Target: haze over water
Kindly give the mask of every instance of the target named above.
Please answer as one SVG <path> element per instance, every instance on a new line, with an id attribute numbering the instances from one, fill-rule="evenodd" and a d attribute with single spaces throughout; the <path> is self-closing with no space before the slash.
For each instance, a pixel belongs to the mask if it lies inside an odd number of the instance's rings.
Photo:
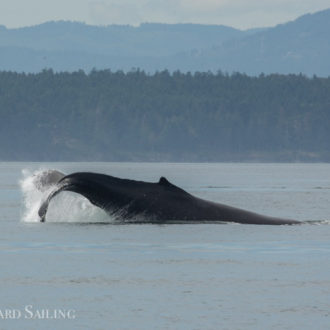
<path id="1" fill-rule="evenodd" d="M 259 329 L 324 329 L 329 326 L 330 312 L 329 294 L 330 290 L 330 243 L 329 209 L 330 195 L 330 164 L 179 164 L 135 163 L 0 163 L 0 200 L 1 214 L 0 259 L 2 268 L 0 281 L 1 293 L 0 310 L 11 308 L 23 310 L 26 305 L 32 305 L 34 309 L 75 309 L 75 319 L 0 320 L 0 328 L 69 329 Z M 171 182 L 200 197 L 270 215 L 287 217 L 299 220 L 323 220 L 322 224 L 307 224 L 296 226 L 264 226 L 227 224 L 169 225 L 102 225 L 89 223 L 108 220 L 106 215 L 83 199 L 73 194 L 64 194 L 56 199 L 50 209 L 50 220 L 43 224 L 37 221 L 36 213 L 38 196 L 28 184 L 28 178 L 34 171 L 43 168 L 54 168 L 64 172 L 87 171 L 99 172 L 121 177 L 155 182 L 163 175 Z"/>

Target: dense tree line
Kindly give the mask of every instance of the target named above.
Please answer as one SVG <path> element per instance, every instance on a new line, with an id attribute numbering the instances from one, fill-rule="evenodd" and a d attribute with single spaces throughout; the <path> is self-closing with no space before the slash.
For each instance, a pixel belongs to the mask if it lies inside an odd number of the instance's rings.
<path id="1" fill-rule="evenodd" d="M 10 72 L 0 72 L 0 160 L 122 160 L 215 161 L 261 160 L 280 161 L 330 161 L 330 78 L 308 78 L 302 75 L 262 75 L 253 78 L 243 74 L 204 73 L 158 72 L 150 75 L 138 69 L 127 73 L 94 70 L 87 74 L 83 71 L 55 73 L 51 70 L 45 70 L 37 74 L 30 74 Z"/>

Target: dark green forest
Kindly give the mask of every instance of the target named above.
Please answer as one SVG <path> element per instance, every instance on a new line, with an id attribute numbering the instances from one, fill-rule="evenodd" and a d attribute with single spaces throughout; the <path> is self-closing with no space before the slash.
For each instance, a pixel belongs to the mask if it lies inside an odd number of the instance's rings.
<path id="1" fill-rule="evenodd" d="M 0 72 L 0 161 L 29 161 L 139 161 L 330 161 L 330 78 L 306 77 L 302 75 L 262 75 L 253 78 L 243 74 L 184 73 L 163 71 L 150 74 L 135 69 L 128 73 L 94 70 L 87 74 L 83 71 L 55 73 L 51 70 L 45 70 L 37 74 L 30 74 L 10 72 Z"/>

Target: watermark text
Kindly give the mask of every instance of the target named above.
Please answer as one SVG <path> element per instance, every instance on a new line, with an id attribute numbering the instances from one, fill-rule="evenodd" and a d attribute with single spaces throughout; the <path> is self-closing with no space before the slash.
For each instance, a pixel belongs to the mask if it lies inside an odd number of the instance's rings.
<path id="1" fill-rule="evenodd" d="M 73 309 L 64 309 L 36 308 L 32 305 L 27 305 L 20 309 L 9 309 L 11 308 L 0 309 L 0 320 L 9 320 L 20 319 L 35 320 L 37 319 L 42 320 L 60 320 L 67 319 L 71 320 L 76 318 L 76 311 Z"/>

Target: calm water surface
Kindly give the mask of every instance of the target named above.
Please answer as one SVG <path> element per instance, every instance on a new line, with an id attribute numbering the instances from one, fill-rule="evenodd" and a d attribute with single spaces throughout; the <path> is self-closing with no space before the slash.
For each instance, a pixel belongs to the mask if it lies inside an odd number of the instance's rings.
<path id="1" fill-rule="evenodd" d="M 330 165 L 324 164 L 173 164 L 109 163 L 0 163 L 0 262 L 1 266 L 0 279 L 1 292 L 0 311 L 17 309 L 23 315 L 17 319 L 0 319 L 0 329 L 275 329 L 330 329 Z M 304 220 L 324 220 L 321 224 L 307 224 L 296 226 L 261 226 L 228 224 L 164 225 L 111 225 L 83 224 L 85 219 L 98 221 L 103 214 L 86 209 L 82 201 L 69 197 L 56 200 L 53 206 L 53 214 L 49 222 L 42 224 L 27 214 L 31 205 L 26 204 L 19 182 L 28 171 L 32 172 L 41 168 L 55 168 L 65 172 L 86 171 L 102 172 L 121 177 L 157 182 L 160 176 L 165 176 L 172 182 L 201 197 L 266 214 Z M 74 310 L 75 319 L 25 319 L 24 309 L 29 305 L 35 314 L 42 310 Z"/>

